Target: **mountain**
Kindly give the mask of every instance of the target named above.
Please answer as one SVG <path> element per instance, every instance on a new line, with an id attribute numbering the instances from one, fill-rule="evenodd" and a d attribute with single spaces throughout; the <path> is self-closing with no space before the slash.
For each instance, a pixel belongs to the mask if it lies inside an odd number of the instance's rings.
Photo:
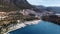
<path id="1" fill-rule="evenodd" d="M 48 10 L 51 10 L 55 12 L 56 13 L 60 13 L 60 7 L 47 7 Z"/>
<path id="2" fill-rule="evenodd" d="M 37 5 L 34 6 L 38 9 L 37 12 L 38 13 L 42 13 L 42 15 L 49 15 L 50 14 L 51 15 L 56 13 L 52 10 L 48 10 L 47 7 L 46 7 L 42 5 L 35 6 Z M 39 10 L 39 11 L 38 12 L 38 10 Z"/>

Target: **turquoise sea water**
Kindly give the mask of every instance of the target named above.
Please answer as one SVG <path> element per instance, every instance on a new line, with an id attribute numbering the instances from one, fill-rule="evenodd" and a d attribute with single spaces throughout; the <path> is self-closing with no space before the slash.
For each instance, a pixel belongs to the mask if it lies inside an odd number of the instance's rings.
<path id="1" fill-rule="evenodd" d="M 49 22 L 41 21 L 39 24 L 27 26 L 23 28 L 10 32 L 10 34 L 60 34 L 60 26 Z"/>

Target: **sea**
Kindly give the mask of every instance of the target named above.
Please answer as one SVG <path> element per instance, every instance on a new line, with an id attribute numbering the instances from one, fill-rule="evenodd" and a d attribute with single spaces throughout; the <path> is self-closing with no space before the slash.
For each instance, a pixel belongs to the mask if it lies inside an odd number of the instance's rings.
<path id="1" fill-rule="evenodd" d="M 9 32 L 11 34 L 60 34 L 60 25 L 54 24 L 51 22 L 41 21 L 37 24 L 33 25 L 29 25 L 23 28 L 21 28 L 17 30 Z"/>

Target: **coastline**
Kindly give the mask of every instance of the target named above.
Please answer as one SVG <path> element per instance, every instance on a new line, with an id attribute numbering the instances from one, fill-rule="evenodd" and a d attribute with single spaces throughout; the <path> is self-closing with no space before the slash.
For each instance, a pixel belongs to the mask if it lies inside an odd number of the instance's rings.
<path id="1" fill-rule="evenodd" d="M 9 34 L 9 32 L 19 29 L 28 25 L 38 24 L 39 22 L 40 21 L 42 20 L 32 20 L 34 21 L 27 21 L 23 23 L 19 23 L 9 28 L 9 31 L 3 34 Z"/>

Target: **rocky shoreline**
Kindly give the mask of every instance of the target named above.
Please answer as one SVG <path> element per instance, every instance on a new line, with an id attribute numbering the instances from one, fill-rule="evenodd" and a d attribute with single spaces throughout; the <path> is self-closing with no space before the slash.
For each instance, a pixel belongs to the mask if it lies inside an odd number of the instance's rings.
<path id="1" fill-rule="evenodd" d="M 12 31 L 19 29 L 28 25 L 38 24 L 41 20 L 34 20 L 32 21 L 27 21 L 23 23 L 18 23 L 15 25 L 9 28 L 9 31 L 8 31 L 3 34 L 7 34 Z"/>

